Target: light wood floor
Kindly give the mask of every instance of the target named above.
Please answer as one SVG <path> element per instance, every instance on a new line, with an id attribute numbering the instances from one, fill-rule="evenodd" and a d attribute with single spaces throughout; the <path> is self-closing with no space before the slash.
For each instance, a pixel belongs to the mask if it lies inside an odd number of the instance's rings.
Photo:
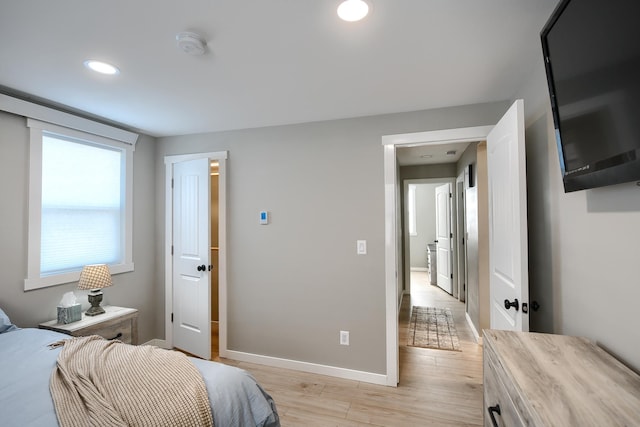
<path id="1" fill-rule="evenodd" d="M 427 273 L 412 272 L 412 294 L 404 297 L 399 317 L 400 339 L 400 382 L 397 388 L 374 385 L 366 383 L 217 358 L 220 362 L 238 366 L 250 372 L 275 400 L 283 427 L 296 426 L 473 426 L 482 425 L 482 349 L 475 342 L 465 319 L 464 305 L 440 289 L 427 283 Z M 410 310 L 413 305 L 418 305 L 452 309 L 461 346 L 461 352 L 410 347 L 406 345 Z M 217 356 L 217 331 L 212 340 Z"/>

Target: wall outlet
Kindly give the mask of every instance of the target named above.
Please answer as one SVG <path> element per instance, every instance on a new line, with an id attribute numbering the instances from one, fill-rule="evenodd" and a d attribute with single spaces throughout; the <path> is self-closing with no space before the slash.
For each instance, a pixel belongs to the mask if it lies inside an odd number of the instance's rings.
<path id="1" fill-rule="evenodd" d="M 344 345 L 348 346 L 349 344 L 349 331 L 340 331 L 340 345 Z"/>

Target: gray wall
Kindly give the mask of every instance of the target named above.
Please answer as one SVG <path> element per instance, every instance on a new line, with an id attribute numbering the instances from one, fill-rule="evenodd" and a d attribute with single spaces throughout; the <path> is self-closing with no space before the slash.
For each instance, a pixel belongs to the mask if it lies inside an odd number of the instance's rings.
<path id="1" fill-rule="evenodd" d="M 637 304 L 640 299 L 640 269 L 638 245 L 640 241 L 640 187 L 631 183 L 565 194 L 562 186 L 543 64 L 540 58 L 535 68 L 522 86 L 522 91 L 517 95 L 525 100 L 527 160 L 530 292 L 531 300 L 538 300 L 541 306 L 540 311 L 531 313 L 531 326 L 534 330 L 589 337 L 636 370 L 640 370 L 640 331 L 638 327 Z"/>
<path id="2" fill-rule="evenodd" d="M 27 270 L 29 134 L 25 118 L 0 111 L 0 193 L 3 197 L 0 212 L 0 305 L 15 323 L 22 327 L 35 327 L 39 323 L 56 317 L 56 306 L 65 292 L 75 291 L 85 310 L 89 305 L 84 292 L 76 290 L 77 282 L 25 292 L 24 285 Z M 154 224 L 155 210 L 155 175 L 154 162 L 155 141 L 152 137 L 141 136 L 134 152 L 134 233 L 133 237 L 135 272 L 113 275 L 114 286 L 104 290 L 105 296 L 103 304 L 126 306 L 139 309 L 139 340 L 144 342 L 157 337 L 159 332 L 156 327 L 158 323 L 157 308 L 151 298 L 161 286 L 157 281 L 153 248 L 155 244 Z"/>
<path id="3" fill-rule="evenodd" d="M 164 155 L 228 150 L 228 347 L 232 350 L 384 374 L 386 369 L 385 353 L 384 211 L 383 153 L 381 139 L 383 135 L 482 125 L 496 123 L 505 110 L 505 102 L 323 122 L 166 138 L 159 138 L 156 163 L 157 193 L 158 266 L 163 266 L 164 212 Z M 258 212 L 263 209 L 271 212 L 271 225 L 258 225 Z M 350 330 L 351 346 L 339 346 L 339 330 Z M 367 256 L 356 256 L 357 239 L 367 239 Z"/>

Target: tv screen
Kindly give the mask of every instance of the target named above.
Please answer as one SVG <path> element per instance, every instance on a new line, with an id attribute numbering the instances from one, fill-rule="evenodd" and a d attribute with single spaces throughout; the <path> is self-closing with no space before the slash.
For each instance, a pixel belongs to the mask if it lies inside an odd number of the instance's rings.
<path id="1" fill-rule="evenodd" d="M 562 0 L 541 32 L 542 45 L 565 192 L 640 180 L 640 1 L 630 0 Z"/>

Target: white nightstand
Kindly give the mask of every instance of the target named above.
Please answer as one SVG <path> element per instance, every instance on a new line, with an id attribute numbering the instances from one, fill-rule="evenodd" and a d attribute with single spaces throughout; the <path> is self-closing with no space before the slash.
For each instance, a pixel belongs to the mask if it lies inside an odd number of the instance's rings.
<path id="1" fill-rule="evenodd" d="M 108 339 L 117 339 L 125 343 L 132 344 L 138 344 L 138 339 L 137 322 L 138 310 L 130 308 L 111 306 L 103 306 L 106 313 L 94 316 L 86 316 L 83 311 L 81 321 L 64 324 L 57 323 L 57 320 L 53 320 L 39 324 L 39 328 L 52 330 L 73 336 L 79 336 L 98 335 Z"/>

